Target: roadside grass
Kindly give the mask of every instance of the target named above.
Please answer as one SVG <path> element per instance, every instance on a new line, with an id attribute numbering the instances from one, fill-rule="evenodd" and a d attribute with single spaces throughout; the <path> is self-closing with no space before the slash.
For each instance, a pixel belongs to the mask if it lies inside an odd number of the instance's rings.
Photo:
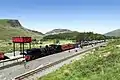
<path id="1" fill-rule="evenodd" d="M 71 64 L 65 65 L 59 69 L 40 78 L 37 80 L 119 80 L 120 78 L 120 47 L 117 47 L 117 45 L 120 45 L 120 40 L 117 40 L 109 42 L 109 44 L 105 47 L 97 48 L 94 50 L 93 50 L 88 54 L 84 56 L 79 60 L 73 61 Z"/>

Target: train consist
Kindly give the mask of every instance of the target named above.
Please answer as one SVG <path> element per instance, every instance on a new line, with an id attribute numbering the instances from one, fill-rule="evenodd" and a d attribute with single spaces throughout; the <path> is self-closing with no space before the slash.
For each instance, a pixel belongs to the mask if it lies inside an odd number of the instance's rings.
<path id="1" fill-rule="evenodd" d="M 48 46 L 47 44 L 45 47 L 35 48 L 29 49 L 28 48 L 24 54 L 25 60 L 28 61 L 36 59 L 41 57 L 48 56 L 49 55 L 58 53 L 64 51 L 76 48 L 80 47 L 81 49 L 84 45 L 85 46 L 91 45 L 92 46 L 98 43 L 101 43 L 105 41 L 103 40 L 100 40 L 96 41 L 89 41 L 79 42 L 75 44 L 71 44 L 57 45 L 52 44 Z M 10 57 L 5 56 L 4 53 L 0 52 L 0 60 L 10 59 L 8 58 Z"/>
<path id="2" fill-rule="evenodd" d="M 92 46 L 98 43 L 101 43 L 105 41 L 103 40 L 99 40 L 101 41 L 85 41 L 80 43 L 72 44 L 57 45 L 52 44 L 54 45 L 48 45 L 50 46 L 47 45 L 44 47 L 29 49 L 27 49 L 25 55 L 25 60 L 28 61 L 36 59 L 42 57 L 49 55 L 58 53 L 64 51 L 76 48 L 81 47 L 82 48 L 84 46 L 92 45 Z"/>

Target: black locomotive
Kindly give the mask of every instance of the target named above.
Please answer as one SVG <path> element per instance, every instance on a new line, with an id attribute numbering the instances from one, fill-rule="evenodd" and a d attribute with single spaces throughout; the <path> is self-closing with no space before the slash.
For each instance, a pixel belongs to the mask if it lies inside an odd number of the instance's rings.
<path id="1" fill-rule="evenodd" d="M 67 44 L 61 45 L 57 45 L 51 44 L 53 45 L 48 45 L 50 46 L 46 45 L 45 47 L 38 48 L 28 49 L 26 50 L 25 59 L 27 61 L 34 60 L 35 59 L 49 55 L 57 53 L 68 50 L 73 49 L 75 48 L 75 44 Z"/>

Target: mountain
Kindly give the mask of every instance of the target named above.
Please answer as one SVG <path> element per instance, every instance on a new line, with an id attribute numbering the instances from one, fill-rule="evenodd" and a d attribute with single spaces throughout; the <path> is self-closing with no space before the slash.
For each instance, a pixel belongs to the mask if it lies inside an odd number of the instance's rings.
<path id="1" fill-rule="evenodd" d="M 120 37 L 120 29 L 116 29 L 118 30 L 114 30 L 103 35 L 107 36 L 111 36 Z"/>
<path id="2" fill-rule="evenodd" d="M 29 36 L 33 38 L 41 39 L 43 36 L 44 35 L 40 32 L 28 29 L 24 28 L 20 23 L 18 20 L 10 19 L 0 19 L 0 40 L 9 40 L 13 38 L 11 37 L 20 36 Z"/>
<path id="3" fill-rule="evenodd" d="M 105 39 L 105 36 L 103 35 L 91 32 L 81 32 L 74 31 L 67 33 L 63 33 L 52 35 L 50 35 L 44 36 L 42 40 L 44 41 L 51 40 L 56 40 L 54 39 L 59 40 L 79 40 L 77 41 L 84 40 L 101 40 Z"/>
<path id="4" fill-rule="evenodd" d="M 25 30 L 27 30 L 34 33 L 41 35 L 45 35 L 43 33 L 38 31 L 27 29 Z"/>
<path id="5" fill-rule="evenodd" d="M 72 31 L 70 32 L 66 33 L 68 32 L 64 33 L 61 33 L 52 35 L 48 35 L 44 36 L 42 40 L 45 41 L 50 39 L 54 40 L 52 39 L 60 39 L 64 40 L 62 39 L 67 40 L 75 40 L 76 38 L 80 33 L 76 31 Z"/>
<path id="6" fill-rule="evenodd" d="M 52 35 L 62 33 L 68 33 L 73 31 L 66 29 L 53 29 L 53 30 L 46 33 L 44 34 L 47 35 Z"/>

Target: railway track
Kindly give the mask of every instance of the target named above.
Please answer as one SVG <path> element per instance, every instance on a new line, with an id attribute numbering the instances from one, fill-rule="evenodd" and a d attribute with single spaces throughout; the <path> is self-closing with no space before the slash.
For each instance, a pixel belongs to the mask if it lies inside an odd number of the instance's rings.
<path id="1" fill-rule="evenodd" d="M 0 70 L 11 67 L 17 65 L 18 65 L 24 62 L 24 59 L 22 55 L 18 57 L 13 57 L 9 59 L 0 61 Z M 10 53 L 5 55 L 10 56 L 11 56 Z M 20 52 L 17 52 L 17 56 L 19 53 Z"/>
<path id="2" fill-rule="evenodd" d="M 78 52 L 75 54 L 67 57 L 54 62 L 48 64 L 43 66 L 44 67 L 40 67 L 40 66 L 35 69 L 25 73 L 17 76 L 12 79 L 15 80 L 22 80 L 31 76 L 38 73 L 39 72 L 41 72 L 46 69 L 58 64 L 71 58 L 79 55 L 82 53 L 86 52 L 93 49 L 101 46 L 107 43 L 102 43 L 96 46 L 92 47 L 86 49 L 81 52 Z"/>

